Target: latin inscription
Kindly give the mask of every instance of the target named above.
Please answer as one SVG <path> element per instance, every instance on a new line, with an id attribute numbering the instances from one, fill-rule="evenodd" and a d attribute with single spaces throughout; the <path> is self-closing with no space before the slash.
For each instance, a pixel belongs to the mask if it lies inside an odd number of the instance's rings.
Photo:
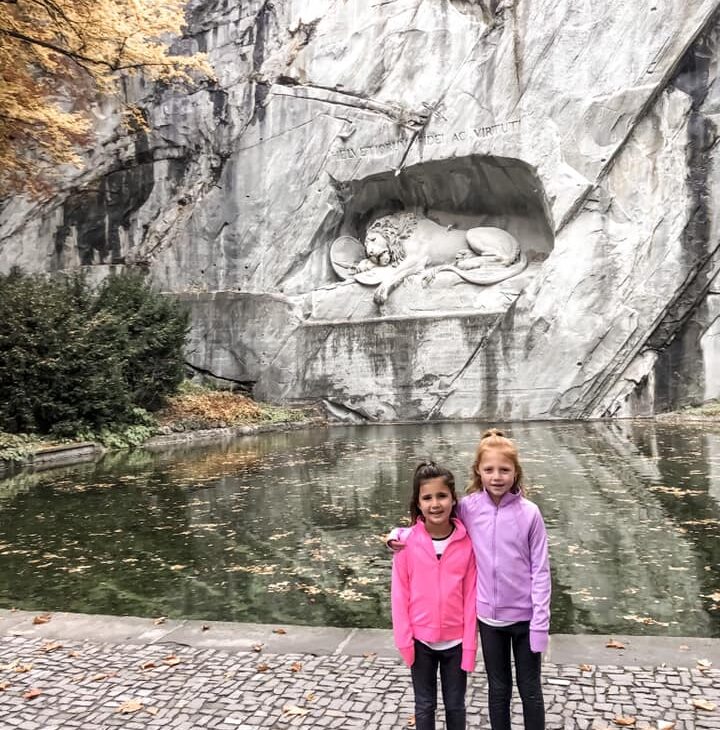
<path id="1" fill-rule="evenodd" d="M 450 132 L 428 132 L 419 136 L 416 143 L 421 146 L 433 146 L 454 143 L 479 140 L 505 134 L 517 133 L 521 121 L 517 119 L 488 126 L 482 126 Z M 336 148 L 331 151 L 331 156 L 343 160 L 358 159 L 368 157 L 381 157 L 394 152 L 404 151 L 410 141 L 411 137 L 406 135 L 397 139 L 372 145 L 356 147 L 345 146 Z"/>

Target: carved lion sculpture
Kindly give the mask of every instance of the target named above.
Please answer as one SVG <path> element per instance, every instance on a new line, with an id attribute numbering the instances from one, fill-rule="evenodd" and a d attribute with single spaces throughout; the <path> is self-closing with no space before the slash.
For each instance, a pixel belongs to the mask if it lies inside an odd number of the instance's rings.
<path id="1" fill-rule="evenodd" d="M 517 240 L 506 231 L 493 227 L 476 227 L 466 231 L 440 225 L 429 219 L 410 212 L 403 212 L 383 216 L 375 220 L 367 230 L 364 245 L 365 258 L 356 258 L 362 244 L 348 235 L 337 239 L 333 246 L 338 251 L 342 241 L 345 252 L 350 252 L 348 241 L 354 242 L 355 262 L 341 261 L 339 256 L 334 257 L 331 249 L 331 258 L 335 271 L 344 278 L 352 276 L 362 284 L 377 285 L 373 300 L 379 305 L 384 304 L 392 291 L 408 276 L 424 272 L 423 280 L 427 281 L 442 271 L 450 271 L 469 283 L 486 286 L 497 283 L 516 275 L 526 268 L 527 260 Z"/>

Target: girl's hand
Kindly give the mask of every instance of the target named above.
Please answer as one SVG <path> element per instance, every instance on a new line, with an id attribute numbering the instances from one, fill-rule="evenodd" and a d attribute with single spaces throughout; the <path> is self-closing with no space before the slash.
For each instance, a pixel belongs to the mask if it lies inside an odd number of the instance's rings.
<path id="1" fill-rule="evenodd" d="M 386 544 L 390 550 L 394 552 L 398 552 L 406 547 L 404 543 L 396 539 L 387 539 Z"/>
<path id="2" fill-rule="evenodd" d="M 548 632 L 544 631 L 540 631 L 530 630 L 530 647 L 532 652 L 537 653 L 541 653 L 546 650 L 548 643 Z"/>

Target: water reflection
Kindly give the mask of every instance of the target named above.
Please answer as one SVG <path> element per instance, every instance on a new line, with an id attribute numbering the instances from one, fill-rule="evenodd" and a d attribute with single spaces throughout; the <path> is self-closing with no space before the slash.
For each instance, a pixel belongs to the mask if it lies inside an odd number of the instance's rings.
<path id="1" fill-rule="evenodd" d="M 96 464 L 38 473 L 25 472 L 0 482 L 0 605 L 38 609 L 322 625 L 388 626 L 389 557 L 379 539 L 389 526 L 406 516 L 410 477 L 418 459 L 430 456 L 450 466 L 463 483 L 483 424 L 353 427 L 257 436 L 230 444 L 160 453 L 137 452 L 109 456 Z M 720 636 L 720 432 L 690 427 L 668 427 L 653 423 L 561 424 L 508 424 L 506 430 L 521 444 L 524 469 L 548 524 L 554 587 L 552 631 Z"/>

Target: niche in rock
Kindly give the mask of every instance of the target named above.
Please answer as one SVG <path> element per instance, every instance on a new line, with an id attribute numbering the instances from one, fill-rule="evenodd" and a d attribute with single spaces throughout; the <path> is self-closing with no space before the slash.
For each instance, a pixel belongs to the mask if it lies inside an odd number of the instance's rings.
<path id="1" fill-rule="evenodd" d="M 499 311 L 507 306 L 507 293 L 521 291 L 554 246 L 548 205 L 539 179 L 531 167 L 518 159 L 483 156 L 470 156 L 421 163 L 404 169 L 399 176 L 391 171 L 342 184 L 337 191 L 343 212 L 329 248 L 332 269 L 340 279 L 365 289 L 373 288 L 372 301 L 381 311 L 373 312 L 361 307 L 365 316 L 456 310 Z M 422 304 L 418 302 L 417 290 L 423 288 Z M 493 285 L 505 283 L 502 293 Z"/>

